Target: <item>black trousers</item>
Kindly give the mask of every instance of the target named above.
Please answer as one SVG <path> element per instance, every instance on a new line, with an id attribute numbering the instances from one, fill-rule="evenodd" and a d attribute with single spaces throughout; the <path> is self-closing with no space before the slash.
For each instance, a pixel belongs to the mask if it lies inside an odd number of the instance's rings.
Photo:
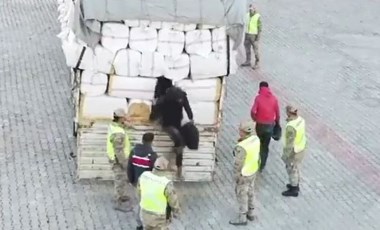
<path id="1" fill-rule="evenodd" d="M 176 165 L 177 167 L 181 167 L 182 166 L 183 154 L 183 149 L 185 145 L 185 143 L 183 137 L 178 128 L 177 128 L 173 126 L 167 126 L 169 127 L 164 127 L 164 131 L 168 134 L 170 138 L 174 143 L 175 150 L 176 156 Z"/>
<path id="2" fill-rule="evenodd" d="M 269 151 L 269 146 L 272 136 L 273 132 L 274 124 L 263 124 L 257 123 L 256 126 L 256 133 L 260 140 L 260 170 L 264 169 L 264 168 L 266 165 L 267 160 Z"/>

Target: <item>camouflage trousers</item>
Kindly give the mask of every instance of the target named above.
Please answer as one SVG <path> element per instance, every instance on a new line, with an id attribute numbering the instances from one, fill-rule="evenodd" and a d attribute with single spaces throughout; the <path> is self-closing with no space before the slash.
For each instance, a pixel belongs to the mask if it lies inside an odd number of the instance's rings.
<path id="1" fill-rule="evenodd" d="M 144 230 L 168 230 L 168 224 L 166 219 L 166 215 L 160 215 L 149 212 L 142 210 L 141 209 L 140 213 L 143 224 Z"/>
<path id="2" fill-rule="evenodd" d="M 115 197 L 117 201 L 122 201 L 128 199 L 128 179 L 126 171 L 123 169 L 122 168 L 120 164 L 114 164 L 112 168 L 112 169 L 114 173 L 114 179 Z"/>
<path id="3" fill-rule="evenodd" d="M 237 178 L 235 191 L 239 205 L 239 212 L 242 213 L 247 213 L 249 209 L 254 209 L 254 201 L 255 197 L 254 190 L 254 186 L 256 175 L 255 173 L 254 175 L 246 177 L 241 175 L 238 179 Z"/>
<path id="4" fill-rule="evenodd" d="M 299 165 L 295 162 L 289 161 L 291 162 L 286 162 L 286 169 L 289 179 L 289 181 L 290 185 L 294 186 L 298 186 L 299 185 L 300 177 L 299 169 Z"/>
<path id="5" fill-rule="evenodd" d="M 253 49 L 256 61 L 259 62 L 260 59 L 259 54 L 258 45 L 258 41 L 256 41 L 256 35 L 248 34 L 246 32 L 245 36 L 244 45 L 246 53 L 246 61 L 249 62 L 251 61 L 251 47 L 253 47 Z"/>

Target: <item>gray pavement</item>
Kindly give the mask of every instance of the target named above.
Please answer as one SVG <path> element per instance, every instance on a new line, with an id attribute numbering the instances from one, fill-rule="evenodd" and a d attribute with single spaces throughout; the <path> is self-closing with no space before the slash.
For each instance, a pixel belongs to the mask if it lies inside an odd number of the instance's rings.
<path id="1" fill-rule="evenodd" d="M 281 145 L 273 142 L 267 170 L 257 181 L 257 221 L 239 229 L 258 229 L 269 230 L 296 229 L 325 230 L 332 229 L 363 230 L 380 228 L 380 154 L 379 134 L 380 100 L 380 60 L 380 6 L 378 1 L 366 0 L 359 1 L 349 0 L 322 1 L 268 0 L 258 2 L 264 24 L 261 51 L 263 57 L 261 70 L 241 69 L 238 74 L 228 79 L 228 89 L 218 155 L 219 160 L 215 181 L 211 183 L 178 185 L 184 214 L 180 220 L 176 220 L 170 229 L 236 229 L 228 225 L 228 221 L 237 209 L 231 172 L 232 168 L 232 146 L 237 137 L 236 127 L 240 119 L 249 117 L 249 109 L 259 81 L 264 79 L 268 81 L 279 98 L 283 107 L 288 103 L 294 103 L 307 120 L 310 143 L 307 157 L 303 167 L 302 193 L 299 198 L 284 199 L 280 194 L 286 182 L 285 170 L 279 158 Z M 135 225 L 133 214 L 122 214 L 114 211 L 111 205 L 112 183 L 91 181 L 74 184 L 74 161 L 68 154 L 74 150 L 75 144 L 71 134 L 73 112 L 69 100 L 70 91 L 69 76 L 56 34 L 59 28 L 55 1 L 2 0 L 0 4 L 0 152 L 0 229 L 8 230 L 31 229 L 133 229 Z"/>

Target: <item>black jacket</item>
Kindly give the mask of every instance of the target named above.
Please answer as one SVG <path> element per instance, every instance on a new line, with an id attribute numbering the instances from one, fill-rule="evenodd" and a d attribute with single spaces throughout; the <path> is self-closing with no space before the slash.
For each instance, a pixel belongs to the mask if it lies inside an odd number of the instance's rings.
<path id="1" fill-rule="evenodd" d="M 128 178 L 131 184 L 135 186 L 137 183 L 139 178 L 143 172 L 148 171 L 152 171 L 154 166 L 154 163 L 157 158 L 157 154 L 153 151 L 152 146 L 148 145 L 141 144 L 137 144 L 132 150 L 129 157 L 127 170 Z"/>

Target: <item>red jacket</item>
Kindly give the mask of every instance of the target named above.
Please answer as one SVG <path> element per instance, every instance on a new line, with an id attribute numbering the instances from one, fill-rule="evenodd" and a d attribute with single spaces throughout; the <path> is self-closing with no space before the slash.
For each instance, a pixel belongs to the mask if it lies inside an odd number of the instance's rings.
<path id="1" fill-rule="evenodd" d="M 254 104 L 252 107 L 251 111 L 251 115 L 252 119 L 258 123 L 263 124 L 272 124 L 276 122 L 279 122 L 280 118 L 280 115 L 278 101 L 276 97 L 272 94 L 269 88 L 265 87 L 261 87 L 258 94 L 255 99 Z"/>

